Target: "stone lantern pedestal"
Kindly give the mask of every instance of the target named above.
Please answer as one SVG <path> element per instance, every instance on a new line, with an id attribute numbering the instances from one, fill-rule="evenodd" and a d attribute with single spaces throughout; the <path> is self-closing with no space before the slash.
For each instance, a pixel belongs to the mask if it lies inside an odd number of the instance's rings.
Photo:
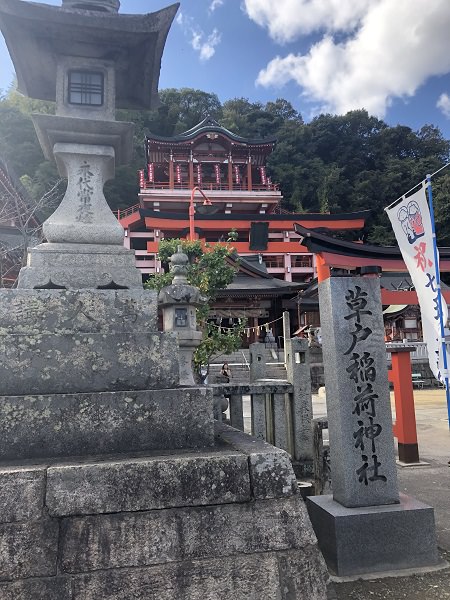
<path id="1" fill-rule="evenodd" d="M 193 353 L 202 340 L 202 331 L 197 331 L 196 314 L 196 308 L 205 303 L 206 298 L 202 297 L 198 288 L 190 285 L 186 277 L 188 258 L 182 251 L 179 245 L 177 253 L 171 257 L 171 270 L 174 274 L 172 284 L 163 288 L 160 292 L 158 301 L 163 313 L 164 332 L 175 332 L 177 336 L 180 350 L 180 385 L 195 385 L 192 367 Z"/>

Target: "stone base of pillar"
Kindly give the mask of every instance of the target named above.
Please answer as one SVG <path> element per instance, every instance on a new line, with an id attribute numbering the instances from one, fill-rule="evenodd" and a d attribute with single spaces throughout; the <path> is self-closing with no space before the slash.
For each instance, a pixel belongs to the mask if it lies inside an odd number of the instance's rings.
<path id="1" fill-rule="evenodd" d="M 216 448 L 193 452 L 175 452 L 84 461 L 67 459 L 60 463 L 16 466 L 0 470 L 2 570 L 0 574 L 0 597 L 21 600 L 44 597 L 49 600 L 65 600 L 86 598 L 151 600 L 205 599 L 226 600 L 278 600 L 282 597 L 325 600 L 328 575 L 286 453 L 225 426 L 219 426 Z"/>
<path id="2" fill-rule="evenodd" d="M 22 268 L 19 275 L 18 288 L 27 289 L 121 289 L 142 288 L 142 277 L 135 264 L 135 258 L 134 251 L 126 249 L 122 246 L 112 245 L 43 243 L 36 247 L 29 249 L 27 266 Z"/>
<path id="3" fill-rule="evenodd" d="M 309 515 L 321 549 L 330 571 L 340 577 L 363 575 L 416 568 L 439 566 L 440 562 L 438 553 L 433 508 L 411 497 L 400 494 L 400 504 L 395 504 L 353 508 L 347 508 L 335 501 L 331 495 L 307 497 L 307 506 Z"/>

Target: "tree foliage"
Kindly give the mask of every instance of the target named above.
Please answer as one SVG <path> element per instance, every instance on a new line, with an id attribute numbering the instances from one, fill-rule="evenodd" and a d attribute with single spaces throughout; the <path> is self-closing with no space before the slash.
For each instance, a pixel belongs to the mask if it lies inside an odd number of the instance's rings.
<path id="1" fill-rule="evenodd" d="M 449 160 L 450 144 L 434 125 L 424 124 L 417 132 L 404 125 L 390 127 L 384 121 L 370 115 L 364 110 L 356 110 L 343 115 L 322 114 L 307 124 L 289 102 L 281 98 L 265 104 L 242 98 L 234 98 L 221 103 L 215 94 L 189 88 L 169 89 L 160 91 L 161 106 L 153 111 L 118 111 L 117 118 L 135 123 L 134 154 L 131 165 L 117 169 L 115 180 L 106 185 L 105 194 L 112 209 L 124 208 L 136 202 L 138 189 L 136 171 L 145 165 L 143 143 L 145 135 L 151 132 L 160 135 L 171 136 L 191 128 L 207 116 L 215 118 L 227 129 L 245 138 L 258 139 L 268 137 L 277 138 L 277 145 L 268 162 L 268 175 L 280 185 L 286 210 L 335 213 L 371 209 L 372 217 L 363 233 L 365 239 L 375 243 L 392 243 L 391 229 L 383 208 L 422 180 L 428 172 L 433 172 Z M 28 188 L 35 198 L 39 198 L 56 178 L 56 167 L 45 160 L 40 149 L 30 117 L 32 111 L 52 112 L 53 104 L 26 99 L 12 89 L 0 98 L 0 153 L 4 154 L 17 173 L 34 183 Z M 443 177 L 436 180 L 436 215 L 439 244 L 448 243 L 448 184 Z"/>

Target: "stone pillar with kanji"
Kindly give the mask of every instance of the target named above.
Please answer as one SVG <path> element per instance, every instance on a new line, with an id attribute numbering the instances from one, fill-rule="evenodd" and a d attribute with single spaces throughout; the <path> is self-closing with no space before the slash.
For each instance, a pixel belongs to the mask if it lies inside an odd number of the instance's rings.
<path id="1" fill-rule="evenodd" d="M 340 576 L 352 576 L 377 572 L 437 565 L 438 559 L 433 509 L 417 500 L 399 493 L 389 389 L 380 286 L 377 268 L 363 268 L 367 276 L 329 277 L 319 283 L 319 296 L 331 463 L 332 494 L 307 499 L 308 510 L 322 551 L 331 571 Z"/>

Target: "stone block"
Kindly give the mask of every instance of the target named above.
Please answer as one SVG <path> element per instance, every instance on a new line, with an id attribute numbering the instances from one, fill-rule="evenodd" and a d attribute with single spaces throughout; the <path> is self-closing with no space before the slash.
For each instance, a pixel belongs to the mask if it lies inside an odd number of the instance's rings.
<path id="1" fill-rule="evenodd" d="M 207 452 L 198 454 L 187 453 L 170 456 L 89 463 L 50 467 L 47 473 L 47 486 L 46 505 L 51 516 L 59 516 L 137 511 L 146 511 L 174 507 L 212 505 L 251 501 L 250 482 L 247 458 L 244 454 Z"/>
<path id="2" fill-rule="evenodd" d="M 324 600 L 328 597 L 326 591 L 326 587 L 329 581 L 329 575 L 323 558 L 316 546 L 307 546 L 298 551 L 282 552 L 277 555 L 277 560 L 279 576 L 279 592 L 283 600 L 295 600 L 299 599 L 312 600 Z"/>
<path id="3" fill-rule="evenodd" d="M 104 515 L 85 517 L 75 517 L 63 519 L 61 542 L 61 567 L 67 573 L 78 573 L 103 569 L 150 566 L 155 564 L 256 553 L 297 549 L 317 543 L 303 503 L 299 495 L 290 499 L 261 501 L 254 503 L 163 510 L 137 513 Z"/>
<path id="4" fill-rule="evenodd" d="M 45 577 L 55 575 L 56 571 L 59 526 L 58 521 L 46 520 L 39 522 L 18 523 L 0 525 L 0 581 L 22 579 L 33 577 Z"/>
<path id="5" fill-rule="evenodd" d="M 42 517 L 44 505 L 45 481 L 45 467 L 8 467 L 0 469 L 0 523 L 37 520 Z"/>
<path id="6" fill-rule="evenodd" d="M 0 596 L 1 600 L 73 600 L 72 589 L 72 585 L 69 578 L 64 578 L 55 577 L 42 579 L 33 578 L 15 582 L 11 582 L 0 584 Z"/>
<path id="7" fill-rule="evenodd" d="M 18 289 L 12 290 L 2 289 L 0 293 L 0 336 L 8 334 L 38 334 L 49 333 L 62 334 L 85 333 L 118 333 L 152 331 L 157 331 L 157 291 L 140 289 L 126 290 L 36 290 Z"/>
<path id="8" fill-rule="evenodd" d="M 433 508 L 400 493 L 400 504 L 368 507 L 347 508 L 341 505 L 330 496 L 307 497 L 308 512 L 319 542 L 319 546 L 330 569 L 338 576 L 350 576 L 396 570 L 433 566 L 439 564 Z"/>
<path id="9" fill-rule="evenodd" d="M 176 389 L 81 394 L 0 397 L 0 460 L 12 459 L 99 455 L 165 449 L 208 447 L 214 445 L 214 428 L 212 414 L 212 394 L 208 388 L 180 388 Z"/>
<path id="10" fill-rule="evenodd" d="M 242 555 L 224 558 L 185 562 L 140 569 L 129 569 L 95 573 L 74 578 L 74 600 L 120 600 L 131 598 L 136 600 L 290 600 L 295 597 L 287 595 L 280 585 L 277 570 L 277 557 L 272 554 L 259 554 L 250 556 Z M 325 593 L 316 593 L 311 596 L 297 596 L 315 600 L 325 600 Z"/>
<path id="11" fill-rule="evenodd" d="M 126 390 L 143 390 L 172 387 L 179 384 L 178 350 L 177 341 L 172 333 L 139 333 L 39 334 L 23 334 L 0 336 L 0 394 L 14 396 L 40 394 L 61 394 Z"/>
<path id="12" fill-rule="evenodd" d="M 142 278 L 140 272 L 136 267 L 134 251 L 126 249 L 122 246 L 104 244 L 58 243 L 42 243 L 28 251 L 28 266 L 22 268 L 19 274 L 18 287 L 22 289 L 44 289 L 79 290 L 86 289 L 115 290 L 142 289 Z"/>
<path id="13" fill-rule="evenodd" d="M 288 497 L 298 492 L 297 484 L 290 457 L 285 451 L 274 447 L 267 443 L 226 425 L 215 423 L 217 444 L 222 444 L 224 448 L 232 448 L 247 455 L 249 463 L 252 496 L 256 499 L 264 499 Z"/>

